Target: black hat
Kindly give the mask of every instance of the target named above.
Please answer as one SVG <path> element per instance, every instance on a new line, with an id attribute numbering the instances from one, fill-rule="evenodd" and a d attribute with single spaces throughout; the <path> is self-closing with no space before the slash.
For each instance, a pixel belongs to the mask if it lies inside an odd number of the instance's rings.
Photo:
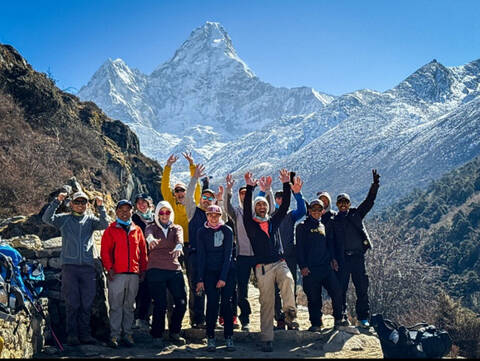
<path id="1" fill-rule="evenodd" d="M 136 204 L 139 199 L 143 199 L 150 202 L 153 202 L 152 198 L 146 193 L 140 193 L 135 196 L 134 204 L 135 202 Z"/>
<path id="2" fill-rule="evenodd" d="M 346 193 L 342 193 L 337 196 L 337 202 L 338 202 L 343 199 L 348 200 L 346 201 L 350 202 L 350 196 Z"/>
<path id="3" fill-rule="evenodd" d="M 274 195 L 275 198 L 279 198 L 283 197 L 283 192 L 281 189 L 280 191 L 276 191 Z"/>
<path id="4" fill-rule="evenodd" d="M 120 207 L 124 205 L 129 205 L 131 209 L 132 208 L 133 208 L 132 202 L 126 199 L 123 199 L 119 201 L 116 206 L 116 210 Z"/>
<path id="5" fill-rule="evenodd" d="M 211 189 L 207 188 L 205 189 L 203 189 L 201 193 L 202 194 L 206 193 L 210 193 L 215 196 L 215 192 Z"/>

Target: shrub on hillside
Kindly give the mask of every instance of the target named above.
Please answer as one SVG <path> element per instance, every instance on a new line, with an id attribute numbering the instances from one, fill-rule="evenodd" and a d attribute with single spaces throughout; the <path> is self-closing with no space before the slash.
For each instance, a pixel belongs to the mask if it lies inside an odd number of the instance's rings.
<path id="1" fill-rule="evenodd" d="M 460 350 L 460 354 L 469 358 L 480 358 L 480 315 L 475 314 L 474 312 L 462 306 L 459 301 L 454 301 L 448 294 L 442 291 L 438 296 L 438 300 L 434 323 L 438 328 L 447 330 L 452 339 L 453 343 L 458 346 Z"/>

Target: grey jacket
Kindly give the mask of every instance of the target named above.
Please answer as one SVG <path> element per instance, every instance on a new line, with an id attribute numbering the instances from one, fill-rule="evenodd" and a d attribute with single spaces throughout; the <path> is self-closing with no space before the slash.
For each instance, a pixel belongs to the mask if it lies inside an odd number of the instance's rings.
<path id="1" fill-rule="evenodd" d="M 69 213 L 54 214 L 60 204 L 56 198 L 46 209 L 42 217 L 42 221 L 59 229 L 62 236 L 62 248 L 60 258 L 61 264 L 94 265 L 93 258 L 93 231 L 98 230 L 103 230 L 107 228 L 109 224 L 109 220 L 103 205 L 99 207 L 100 219 L 91 214 L 85 214 L 79 217 Z"/>

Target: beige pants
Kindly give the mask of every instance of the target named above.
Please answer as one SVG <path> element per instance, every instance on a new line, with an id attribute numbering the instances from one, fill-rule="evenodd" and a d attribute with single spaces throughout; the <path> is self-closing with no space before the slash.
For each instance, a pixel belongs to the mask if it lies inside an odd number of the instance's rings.
<path id="1" fill-rule="evenodd" d="M 134 319 L 134 311 L 135 299 L 138 291 L 139 279 L 139 274 L 115 274 L 113 281 L 108 281 L 108 299 L 110 310 L 109 315 L 110 321 L 111 337 L 115 337 L 119 338 L 123 328 L 124 335 L 132 334 L 132 327 Z"/>
<path id="2" fill-rule="evenodd" d="M 262 341 L 273 341 L 274 335 L 273 326 L 275 302 L 275 282 L 279 287 L 283 305 L 282 310 L 285 314 L 290 311 L 296 312 L 294 296 L 294 282 L 293 277 L 285 261 L 282 260 L 268 265 L 256 265 L 255 272 L 260 293 L 259 299 L 260 305 L 261 327 L 261 334 L 260 336 Z"/>

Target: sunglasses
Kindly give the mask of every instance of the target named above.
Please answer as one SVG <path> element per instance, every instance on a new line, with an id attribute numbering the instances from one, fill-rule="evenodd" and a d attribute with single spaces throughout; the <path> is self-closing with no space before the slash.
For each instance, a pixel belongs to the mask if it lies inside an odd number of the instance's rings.
<path id="1" fill-rule="evenodd" d="M 185 189 L 181 188 L 175 188 L 174 191 L 175 193 L 184 192 L 185 192 Z"/>
<path id="2" fill-rule="evenodd" d="M 205 200 L 213 201 L 215 198 L 211 196 L 202 195 L 202 199 Z"/>
<path id="3" fill-rule="evenodd" d="M 159 213 L 157 214 L 162 215 L 170 215 L 171 213 L 172 212 L 168 210 L 166 211 L 159 211 Z"/>
<path id="4" fill-rule="evenodd" d="M 73 204 L 78 205 L 86 205 L 88 201 L 84 199 L 80 200 L 76 200 L 72 201 Z"/>

